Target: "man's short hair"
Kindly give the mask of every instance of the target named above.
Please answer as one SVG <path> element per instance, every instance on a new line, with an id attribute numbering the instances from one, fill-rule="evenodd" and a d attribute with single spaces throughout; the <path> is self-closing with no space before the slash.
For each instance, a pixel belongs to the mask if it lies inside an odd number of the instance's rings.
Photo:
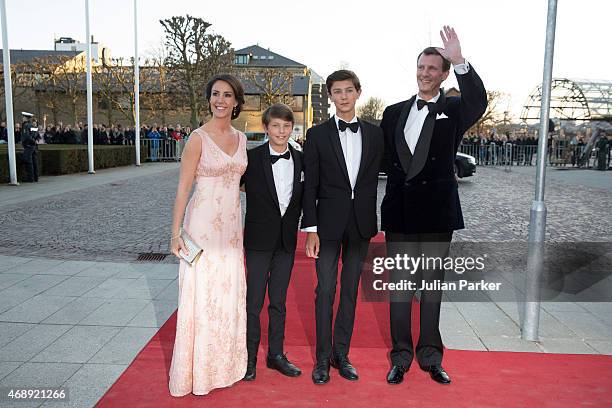
<path id="1" fill-rule="evenodd" d="M 442 67 L 445 72 L 450 70 L 451 63 L 434 47 L 427 47 L 418 55 L 417 60 L 417 65 L 421 55 L 437 55 L 441 57 L 442 59 Z"/>
<path id="2" fill-rule="evenodd" d="M 361 90 L 361 87 L 359 79 L 353 71 L 342 69 L 343 70 L 338 70 L 329 75 L 326 80 L 326 86 L 329 94 L 331 93 L 331 89 L 334 82 L 346 80 L 351 80 L 354 86 L 357 91 Z"/>
<path id="3" fill-rule="evenodd" d="M 268 126 L 272 119 L 280 119 L 289 122 L 294 123 L 294 117 L 292 109 L 288 105 L 281 103 L 277 103 L 270 106 L 266 109 L 262 115 L 262 123 L 266 126 Z"/>

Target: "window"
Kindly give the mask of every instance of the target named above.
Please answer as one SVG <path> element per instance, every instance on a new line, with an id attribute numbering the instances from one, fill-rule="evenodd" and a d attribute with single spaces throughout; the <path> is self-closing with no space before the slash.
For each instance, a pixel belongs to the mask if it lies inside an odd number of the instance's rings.
<path id="1" fill-rule="evenodd" d="M 242 54 L 244 55 L 236 55 L 235 58 L 235 64 L 238 65 L 247 65 L 248 63 L 248 55 Z"/>

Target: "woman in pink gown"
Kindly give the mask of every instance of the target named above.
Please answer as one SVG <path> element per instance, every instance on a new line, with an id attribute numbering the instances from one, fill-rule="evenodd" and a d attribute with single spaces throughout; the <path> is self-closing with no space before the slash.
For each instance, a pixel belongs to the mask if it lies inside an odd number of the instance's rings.
<path id="1" fill-rule="evenodd" d="M 246 291 L 239 184 L 247 165 L 246 136 L 231 126 L 231 120 L 237 118 L 244 103 L 244 91 L 238 79 L 230 75 L 218 75 L 210 81 L 206 88 L 206 96 L 212 116 L 211 120 L 191 133 L 182 155 L 179 184 L 173 214 L 171 250 L 177 256 L 180 249 L 187 251 L 180 236 L 181 223 L 184 219 L 183 228 L 204 251 L 192 266 L 181 260 L 179 271 L 179 293 L 176 335 L 170 372 L 169 389 L 172 396 L 183 396 L 187 394 L 204 395 L 216 388 L 227 387 L 242 379 L 246 371 L 247 360 L 246 339 Z M 192 198 L 187 202 L 194 179 L 196 183 Z"/>

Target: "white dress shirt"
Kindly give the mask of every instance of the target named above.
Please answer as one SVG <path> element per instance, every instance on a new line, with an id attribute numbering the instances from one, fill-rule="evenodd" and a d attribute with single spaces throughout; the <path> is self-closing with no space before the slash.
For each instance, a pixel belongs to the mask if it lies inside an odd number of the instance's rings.
<path id="1" fill-rule="evenodd" d="M 421 98 L 417 95 L 410 110 L 404 129 L 405 140 L 412 154 L 414 154 L 424 122 L 429 112 L 429 108 L 426 104 L 420 111 L 417 107 L 417 101 Z M 469 64 L 466 60 L 463 64 L 458 64 L 454 66 L 454 69 L 457 74 L 462 75 L 469 72 Z M 440 94 L 439 92 L 436 96 L 425 102 L 437 102 L 439 98 Z"/>
<path id="2" fill-rule="evenodd" d="M 351 199 L 354 199 L 354 190 L 361 161 L 362 147 L 362 143 L 361 126 L 355 134 L 347 127 L 344 132 L 339 130 L 339 120 L 338 116 L 334 115 L 335 122 L 338 129 L 339 137 L 346 166 L 348 172 L 351 189 Z M 317 232 L 317 226 L 312 226 L 301 229 L 305 232 Z M 346 123 L 352 123 L 357 122 L 357 118 L 355 115 L 352 120 Z"/>
<path id="3" fill-rule="evenodd" d="M 288 159 L 278 159 L 272 166 L 273 178 L 280 209 L 281 218 L 285 213 L 287 208 L 291 200 L 293 187 L 294 169 L 293 157 L 292 156 Z M 279 153 L 273 150 L 269 144 L 270 155 L 281 155 L 289 151 L 288 146 L 283 153 Z"/>
<path id="4" fill-rule="evenodd" d="M 347 127 L 344 132 L 339 130 L 339 136 L 345 161 L 350 181 L 351 189 L 354 190 L 361 160 L 362 148 L 362 142 L 361 129 L 359 128 L 357 132 L 353 133 L 350 128 Z M 339 128 L 339 117 L 334 116 L 338 130 Z M 353 123 L 357 122 L 357 118 L 355 115 L 352 120 L 347 123 Z M 352 191 L 351 198 L 354 198 L 354 191 Z"/>

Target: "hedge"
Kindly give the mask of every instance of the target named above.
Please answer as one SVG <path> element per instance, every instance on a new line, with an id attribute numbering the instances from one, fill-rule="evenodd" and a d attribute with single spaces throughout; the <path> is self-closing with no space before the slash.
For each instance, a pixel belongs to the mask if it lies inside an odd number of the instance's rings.
<path id="1" fill-rule="evenodd" d="M 88 171 L 88 160 L 87 145 L 67 145 L 43 144 L 38 146 L 38 170 L 40 176 L 70 174 Z M 135 164 L 135 146 L 95 145 L 94 150 L 94 165 L 96 169 L 124 166 Z M 9 183 L 10 177 L 8 159 L 8 145 L 3 143 L 0 147 L 0 183 Z M 25 178 L 25 166 L 22 160 L 23 149 L 19 144 L 16 148 L 18 182 Z M 141 149 L 141 163 L 146 160 L 146 149 Z"/>

